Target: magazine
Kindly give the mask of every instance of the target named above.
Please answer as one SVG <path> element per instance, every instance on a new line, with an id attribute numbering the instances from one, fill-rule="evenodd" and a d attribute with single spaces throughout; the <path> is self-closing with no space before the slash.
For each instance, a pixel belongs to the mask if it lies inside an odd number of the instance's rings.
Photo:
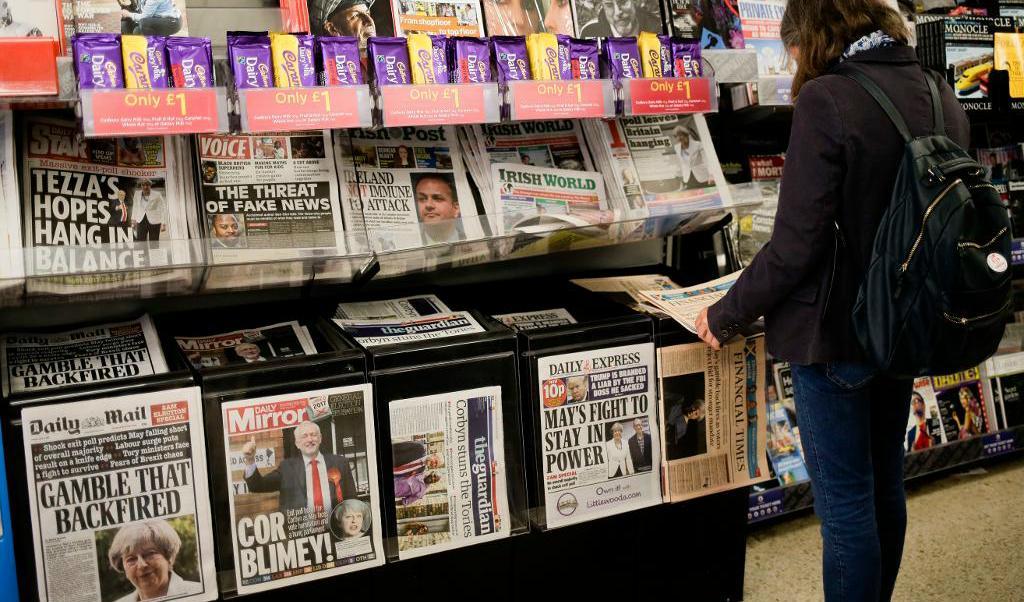
<path id="1" fill-rule="evenodd" d="M 931 379 L 927 377 L 915 378 L 911 398 L 905 446 L 906 452 L 915 452 L 930 448 L 947 442 L 940 415 L 940 410 L 935 392 L 932 386 Z"/>
<path id="2" fill-rule="evenodd" d="M 993 421 L 995 430 L 1001 430 L 1024 425 L 1024 353 L 1021 352 L 995 356 L 986 361 L 984 375 L 986 379 L 986 394 L 991 394 L 996 407 L 993 413 L 995 417 Z"/>
<path id="3" fill-rule="evenodd" d="M 480 37 L 484 35 L 484 22 L 480 0 L 391 0 L 396 36 L 406 36 L 411 33 L 422 33 L 438 35 Z"/>
<path id="4" fill-rule="evenodd" d="M 968 439 L 989 432 L 988 409 L 987 405 L 989 401 L 984 394 L 980 371 L 977 367 L 956 374 L 932 377 L 931 381 L 937 400 L 946 441 L 950 442 Z"/>
<path id="5" fill-rule="evenodd" d="M 174 36 L 188 36 L 188 29 L 185 0 L 169 0 L 158 3 L 154 6 L 146 6 L 148 0 L 61 0 L 72 5 L 74 28 L 75 33 L 103 33 Z"/>
<path id="6" fill-rule="evenodd" d="M 359 39 L 361 48 L 365 49 L 367 40 L 375 36 L 395 36 L 395 29 L 389 0 L 306 0 L 311 34 L 322 36 L 351 36 Z"/>
<path id="7" fill-rule="evenodd" d="M 197 369 L 231 366 L 265 362 L 283 358 L 316 354 L 316 349 L 307 330 L 295 321 L 294 321 L 218 334 L 195 337 L 176 336 L 175 340 L 185 359 Z"/>
<path id="8" fill-rule="evenodd" d="M 737 5 L 739 0 L 700 0 L 700 18 L 701 27 L 700 38 L 703 49 L 745 49 L 744 33 L 740 11 Z"/>
<path id="9" fill-rule="evenodd" d="M 5 14 L 0 15 L 0 37 L 48 37 L 60 40 L 61 36 L 61 26 L 58 11 L 60 5 L 52 0 L 4 0 L 3 5 Z"/>
<path id="10" fill-rule="evenodd" d="M 664 33 L 664 25 L 659 0 L 636 0 L 632 2 L 601 2 L 589 0 L 569 0 L 572 8 L 573 17 L 577 37 L 586 38 L 638 36 L 640 32 Z"/>
<path id="11" fill-rule="evenodd" d="M 491 36 L 502 35 L 524 36 L 534 33 L 547 32 L 557 34 L 574 35 L 571 6 L 569 0 L 519 0 L 515 1 L 499 0 L 482 0 L 487 34 Z"/>

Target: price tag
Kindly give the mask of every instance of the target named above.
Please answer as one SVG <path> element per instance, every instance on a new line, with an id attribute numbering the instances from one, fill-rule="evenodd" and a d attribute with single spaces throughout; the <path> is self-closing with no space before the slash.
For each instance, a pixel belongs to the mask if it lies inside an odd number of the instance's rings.
<path id="1" fill-rule="evenodd" d="M 712 88 L 708 79 L 688 79 L 663 78 L 626 80 L 627 106 L 629 115 L 650 115 L 696 113 L 715 111 L 712 101 Z"/>
<path id="2" fill-rule="evenodd" d="M 988 457 L 996 456 L 1012 452 L 1016 449 L 1016 443 L 1014 433 L 1010 431 L 1002 431 L 996 433 L 988 434 L 983 437 L 983 456 Z"/>
<path id="3" fill-rule="evenodd" d="M 614 116 L 614 105 L 612 101 L 612 88 L 610 80 L 574 80 L 570 81 L 525 81 L 509 82 L 509 91 L 512 120 L 537 120 L 557 118 L 598 118 Z"/>
<path id="4" fill-rule="evenodd" d="M 748 523 L 755 523 L 780 515 L 784 510 L 784 500 L 782 488 L 774 488 L 765 491 L 750 494 L 748 501 Z"/>
<path id="5" fill-rule="evenodd" d="M 459 124 L 490 123 L 498 121 L 499 114 L 497 84 L 485 83 L 479 84 L 396 85 L 381 86 L 381 99 L 384 126 L 425 126 Z"/>
<path id="6" fill-rule="evenodd" d="M 225 93 L 223 88 L 198 88 L 192 89 L 136 90 L 81 90 L 83 131 L 86 136 L 139 136 L 221 132 L 227 129 Z"/>
<path id="7" fill-rule="evenodd" d="M 372 125 L 370 96 L 367 85 L 354 86 L 337 86 L 317 88 L 297 88 L 279 89 L 273 88 L 241 90 L 239 96 L 241 105 L 242 129 L 247 132 L 296 131 L 368 127 Z"/>

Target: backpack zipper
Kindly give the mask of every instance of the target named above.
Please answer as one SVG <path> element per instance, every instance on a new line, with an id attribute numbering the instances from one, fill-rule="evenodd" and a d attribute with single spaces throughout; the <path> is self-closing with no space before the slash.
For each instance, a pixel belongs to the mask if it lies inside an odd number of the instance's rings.
<path id="1" fill-rule="evenodd" d="M 984 244 L 981 244 L 973 242 L 961 242 L 957 244 L 959 249 L 967 248 L 982 249 L 991 245 L 994 243 L 1007 232 L 1008 228 L 1004 226 L 992 239 Z"/>
<path id="2" fill-rule="evenodd" d="M 1010 304 L 1010 302 L 1007 302 L 998 310 L 979 316 L 966 317 L 954 316 L 947 312 L 943 312 L 943 317 L 949 321 L 963 326 L 971 322 L 977 321 L 993 317 L 1002 313 L 1003 313 Z"/>
<path id="3" fill-rule="evenodd" d="M 925 226 L 928 219 L 935 208 L 957 185 L 963 183 L 962 179 L 958 178 L 943 190 L 940 194 L 928 207 L 924 215 L 919 233 L 905 261 L 900 265 L 900 273 L 906 273 L 910 262 L 918 249 L 923 239 L 925 232 Z"/>

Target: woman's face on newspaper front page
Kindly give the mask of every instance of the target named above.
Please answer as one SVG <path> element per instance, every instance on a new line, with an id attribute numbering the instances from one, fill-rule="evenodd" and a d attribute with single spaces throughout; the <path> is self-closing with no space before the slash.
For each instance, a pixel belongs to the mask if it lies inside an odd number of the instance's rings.
<path id="1" fill-rule="evenodd" d="M 141 599 L 155 598 L 165 595 L 170 580 L 171 566 L 167 558 L 150 543 L 145 543 L 137 550 L 133 550 L 125 554 L 122 559 L 125 575 L 138 591 Z"/>

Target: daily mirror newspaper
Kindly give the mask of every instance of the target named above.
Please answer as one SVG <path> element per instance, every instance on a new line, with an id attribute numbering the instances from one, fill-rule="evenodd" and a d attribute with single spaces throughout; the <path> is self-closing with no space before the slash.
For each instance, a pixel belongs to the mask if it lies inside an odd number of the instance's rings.
<path id="1" fill-rule="evenodd" d="M 416 557 L 510 536 L 510 522 L 507 496 L 500 386 L 488 387 L 393 401 L 389 405 L 398 550 L 400 560 Z"/>
<path id="2" fill-rule="evenodd" d="M 658 433 L 654 345 L 647 343 L 544 357 L 538 360 L 541 473 L 543 479 L 546 526 L 552 529 L 662 503 L 659 469 L 662 454 Z"/>
<path id="3" fill-rule="evenodd" d="M 193 387 L 54 405 L 28 407 L 21 412 L 39 600 L 50 602 L 112 602 L 154 598 L 195 602 L 215 600 L 217 592 L 200 389 Z"/>
<path id="4" fill-rule="evenodd" d="M 661 438 L 664 444 L 665 501 L 675 502 L 752 484 L 767 479 L 769 474 L 766 452 L 766 366 L 763 336 L 734 341 L 717 352 L 702 342 L 659 348 L 659 385 L 663 416 Z"/>
<path id="5" fill-rule="evenodd" d="M 297 321 L 292 321 L 260 327 L 201 337 L 175 337 L 178 347 L 189 362 L 197 369 L 265 362 L 275 359 L 315 354 L 316 350 L 308 333 Z"/>
<path id="6" fill-rule="evenodd" d="M 3 391 L 5 395 L 29 393 L 85 383 L 107 382 L 167 372 L 167 367 L 156 331 L 148 314 L 127 322 L 92 326 L 56 333 L 11 333 L 0 336 L 0 359 L 3 365 Z"/>
<path id="7" fill-rule="evenodd" d="M 231 532 L 235 558 L 235 579 L 239 594 L 247 594 L 336 575 L 383 564 L 371 385 L 358 385 L 229 402 L 222 405 L 226 467 L 230 489 Z"/>

